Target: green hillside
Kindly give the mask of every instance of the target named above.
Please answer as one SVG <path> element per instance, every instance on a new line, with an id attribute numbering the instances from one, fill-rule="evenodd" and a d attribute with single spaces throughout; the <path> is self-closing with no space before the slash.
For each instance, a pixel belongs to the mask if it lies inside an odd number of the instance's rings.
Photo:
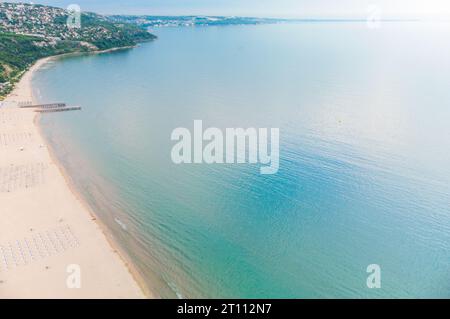
<path id="1" fill-rule="evenodd" d="M 41 58 L 53 55 L 76 52 L 91 52 L 120 47 L 133 46 L 140 42 L 152 40 L 156 37 L 140 27 L 130 24 L 113 22 L 103 16 L 92 13 L 81 13 L 81 28 L 71 28 L 67 27 L 68 13 L 65 9 L 39 5 L 8 3 L 0 2 L 0 100 L 12 90 L 14 85 L 25 71 L 36 61 Z"/>

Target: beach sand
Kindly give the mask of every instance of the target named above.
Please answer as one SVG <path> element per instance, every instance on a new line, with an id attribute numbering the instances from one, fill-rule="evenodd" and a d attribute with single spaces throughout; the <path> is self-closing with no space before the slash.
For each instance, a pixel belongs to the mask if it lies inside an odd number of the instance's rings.
<path id="1" fill-rule="evenodd" d="M 0 298 L 143 298 L 147 297 L 137 283 L 125 262 L 107 239 L 102 229 L 88 209 L 72 191 L 57 164 L 52 157 L 36 123 L 36 113 L 31 109 L 18 108 L 18 103 L 32 100 L 31 80 L 34 72 L 49 60 L 42 58 L 24 76 L 0 108 Z"/>

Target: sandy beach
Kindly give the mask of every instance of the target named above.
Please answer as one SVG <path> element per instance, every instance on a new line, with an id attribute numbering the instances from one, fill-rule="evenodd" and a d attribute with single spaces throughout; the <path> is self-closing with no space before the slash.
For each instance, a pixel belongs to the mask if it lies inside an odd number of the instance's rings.
<path id="1" fill-rule="evenodd" d="M 18 103 L 32 101 L 31 80 L 35 71 L 48 61 L 48 57 L 39 61 L 28 71 L 0 107 L 0 294 L 0 298 L 142 298 L 146 297 L 124 261 L 105 236 L 101 227 L 91 213 L 72 191 L 57 164 L 52 157 L 36 123 L 36 114 L 33 109 L 19 108 Z"/>

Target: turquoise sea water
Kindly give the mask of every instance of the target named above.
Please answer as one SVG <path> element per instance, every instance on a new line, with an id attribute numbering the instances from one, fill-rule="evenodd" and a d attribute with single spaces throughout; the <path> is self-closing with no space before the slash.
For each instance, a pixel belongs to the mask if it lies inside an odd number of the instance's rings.
<path id="1" fill-rule="evenodd" d="M 284 297 L 288 298 L 335 297 L 450 297 L 450 58 L 449 26 L 414 23 L 383 23 L 380 29 L 368 29 L 364 23 L 314 23 L 310 24 L 157 29 L 158 40 L 130 50 L 98 55 L 67 57 L 51 63 L 38 72 L 34 80 L 35 90 L 41 101 L 63 101 L 84 107 L 82 112 L 45 115 L 41 120 L 45 133 L 74 183 L 136 265 L 150 288 L 162 297 Z M 171 162 L 171 131 L 177 127 L 192 128 L 194 119 L 202 119 L 205 127 L 280 127 L 280 169 L 277 175 L 259 175 L 259 165 L 176 165 Z M 370 263 L 381 266 L 381 289 L 368 289 L 366 268 Z"/>

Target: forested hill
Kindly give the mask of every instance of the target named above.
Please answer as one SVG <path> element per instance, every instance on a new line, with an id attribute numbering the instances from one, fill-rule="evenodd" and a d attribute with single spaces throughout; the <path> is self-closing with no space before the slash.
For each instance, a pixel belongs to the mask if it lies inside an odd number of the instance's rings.
<path id="1" fill-rule="evenodd" d="M 0 2 L 0 99 L 6 95 L 27 68 L 40 58 L 52 55 L 75 52 L 85 52 L 103 50 L 119 47 L 132 46 L 140 42 L 152 40 L 156 37 L 142 28 L 132 24 L 112 21 L 106 17 L 93 13 L 81 13 L 80 24 L 74 27 L 67 24 L 69 13 L 66 9 L 21 3 L 10 3 Z"/>

